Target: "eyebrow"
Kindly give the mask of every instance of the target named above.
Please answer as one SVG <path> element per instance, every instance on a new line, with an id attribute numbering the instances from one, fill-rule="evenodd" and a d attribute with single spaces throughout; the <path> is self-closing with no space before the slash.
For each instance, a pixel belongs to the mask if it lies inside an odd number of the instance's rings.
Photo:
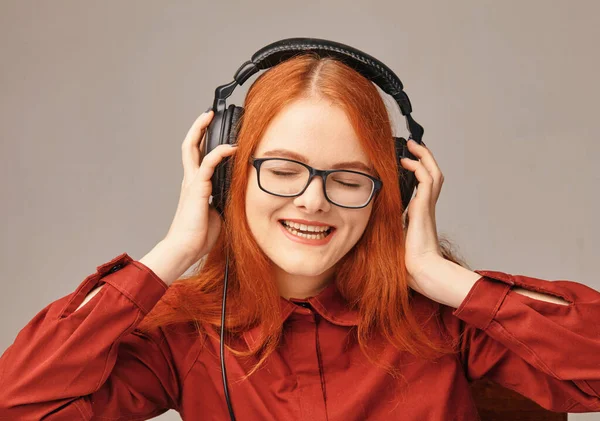
<path id="1" fill-rule="evenodd" d="M 306 163 L 308 162 L 307 158 L 300 154 L 295 152 L 284 149 L 275 149 L 263 153 L 263 157 L 285 157 Z M 332 169 L 354 169 L 363 171 L 372 174 L 376 173 L 373 168 L 359 161 L 349 161 L 347 162 L 340 162 L 335 164 L 330 167 Z"/>

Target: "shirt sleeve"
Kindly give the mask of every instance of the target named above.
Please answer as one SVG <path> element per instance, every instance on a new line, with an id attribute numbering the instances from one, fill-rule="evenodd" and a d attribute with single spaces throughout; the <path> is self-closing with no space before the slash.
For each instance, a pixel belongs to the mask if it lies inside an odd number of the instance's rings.
<path id="1" fill-rule="evenodd" d="M 525 396 L 547 409 L 559 412 L 600 412 L 600 302 L 600 292 L 580 283 L 560 280 L 552 281 L 500 272 L 476 270 L 481 276 L 458 308 L 443 306 L 442 312 L 445 323 L 459 340 L 461 361 L 468 379 L 472 381 L 484 377 Z M 512 290 L 513 286 L 559 297 L 567 301 L 568 305 L 546 302 L 520 294 Z"/>
<path id="2" fill-rule="evenodd" d="M 179 389 L 171 354 L 161 331 L 147 335 L 135 329 L 137 325 L 165 293 L 168 287 L 152 270 L 124 253 L 114 259 L 98 267 L 96 272 L 85 279 L 74 292 L 50 304 L 36 315 L 18 334 L 14 342 L 0 358 L 0 419 L 21 420 L 87 420 L 99 418 L 114 420 L 143 420 L 151 418 L 177 406 Z M 105 285 L 92 299 L 75 312 L 90 291 L 101 284 Z"/>

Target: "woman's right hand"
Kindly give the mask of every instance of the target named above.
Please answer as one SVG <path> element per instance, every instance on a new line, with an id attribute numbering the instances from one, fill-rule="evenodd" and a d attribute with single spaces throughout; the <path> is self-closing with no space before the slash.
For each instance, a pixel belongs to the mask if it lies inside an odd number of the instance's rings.
<path id="1" fill-rule="evenodd" d="M 211 178 L 217 165 L 221 162 L 223 158 L 234 154 L 237 148 L 227 145 L 220 145 L 203 157 L 206 130 L 215 113 L 211 110 L 200 115 L 189 130 L 182 144 L 182 160 L 184 173 L 179 201 L 175 215 L 169 230 L 163 241 L 171 245 L 195 262 L 208 253 L 215 244 L 221 230 L 221 217 L 214 207 L 209 205 L 209 198 L 212 192 Z"/>

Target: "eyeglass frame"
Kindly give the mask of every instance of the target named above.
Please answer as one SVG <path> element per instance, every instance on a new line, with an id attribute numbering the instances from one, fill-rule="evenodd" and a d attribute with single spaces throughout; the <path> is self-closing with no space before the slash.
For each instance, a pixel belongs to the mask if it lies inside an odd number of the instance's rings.
<path id="1" fill-rule="evenodd" d="M 332 204 L 339 207 L 351 209 L 360 209 L 369 205 L 369 204 L 377 193 L 383 186 L 383 182 L 375 177 L 365 173 L 357 171 L 340 169 L 330 170 L 321 170 L 314 168 L 307 164 L 296 160 L 286 158 L 272 157 L 257 158 L 250 156 L 249 162 L 256 170 L 258 186 L 263 191 L 269 194 L 280 197 L 297 197 L 303 194 L 310 184 L 315 176 L 321 177 L 322 181 L 324 195 L 327 201 Z M 262 163 L 270 160 L 281 160 L 296 163 L 308 169 L 309 173 L 309 177 L 307 182 L 303 189 L 298 194 L 288 195 L 278 194 L 268 191 L 262 187 L 260 180 L 260 168 Z M 365 176 L 373 181 L 373 188 L 369 198 L 364 205 L 356 207 L 350 206 L 344 206 L 334 202 L 328 197 L 326 187 L 326 180 L 329 174 L 335 173 L 337 172 L 349 172 Z"/>

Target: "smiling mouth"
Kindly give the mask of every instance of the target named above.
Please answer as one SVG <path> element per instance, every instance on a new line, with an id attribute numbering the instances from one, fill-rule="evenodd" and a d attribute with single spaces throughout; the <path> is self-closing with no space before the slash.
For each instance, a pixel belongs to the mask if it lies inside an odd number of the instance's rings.
<path id="1" fill-rule="evenodd" d="M 282 220 L 277 221 L 290 233 L 297 236 L 301 238 L 310 239 L 316 240 L 325 238 L 329 236 L 335 229 L 334 227 L 329 227 L 326 231 L 320 232 L 309 231 L 305 231 L 291 227 L 284 224 Z"/>

